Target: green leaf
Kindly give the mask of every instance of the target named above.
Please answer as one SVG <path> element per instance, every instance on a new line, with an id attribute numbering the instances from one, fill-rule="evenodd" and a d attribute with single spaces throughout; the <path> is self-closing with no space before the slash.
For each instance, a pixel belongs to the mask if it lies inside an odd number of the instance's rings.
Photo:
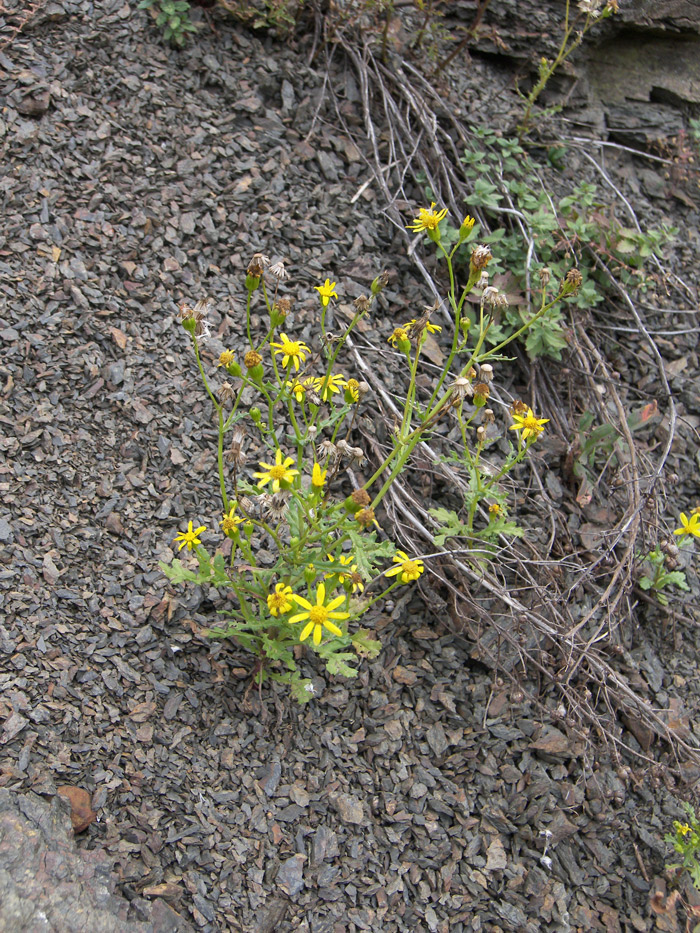
<path id="1" fill-rule="evenodd" d="M 371 659 L 376 658 L 381 650 L 381 642 L 371 638 L 369 630 L 362 628 L 352 635 L 352 643 L 359 657 Z"/>
<path id="2" fill-rule="evenodd" d="M 198 583 L 202 582 L 200 574 L 184 567 L 179 559 L 173 559 L 172 564 L 169 565 L 164 562 L 159 562 L 159 566 L 163 573 L 174 583 L 182 583 L 187 581 Z"/>
<path id="3" fill-rule="evenodd" d="M 651 589 L 653 585 L 653 581 L 649 577 L 645 576 L 640 578 L 639 585 L 642 590 L 647 591 Z"/>
<path id="4" fill-rule="evenodd" d="M 397 550 L 393 542 L 387 540 L 380 542 L 376 542 L 376 531 L 360 533 L 354 529 L 349 529 L 348 533 L 352 546 L 352 552 L 358 567 L 358 571 L 366 581 L 375 577 L 377 566 L 381 561 L 394 555 Z"/>
<path id="5" fill-rule="evenodd" d="M 289 681 L 290 690 L 294 699 L 302 705 L 307 703 L 312 699 L 314 695 L 312 690 L 307 690 L 307 686 L 313 686 L 312 682 L 309 678 L 294 677 Z"/>
<path id="6" fill-rule="evenodd" d="M 679 571 L 671 571 L 664 574 L 664 585 L 674 585 L 686 591 L 689 591 L 689 586 L 687 585 L 685 572 Z"/>

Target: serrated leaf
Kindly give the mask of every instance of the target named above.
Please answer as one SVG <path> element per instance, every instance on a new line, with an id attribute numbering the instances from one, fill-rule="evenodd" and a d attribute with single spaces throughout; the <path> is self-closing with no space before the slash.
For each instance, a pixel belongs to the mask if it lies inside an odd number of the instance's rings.
<path id="1" fill-rule="evenodd" d="M 639 581 L 639 585 L 642 590 L 647 591 L 652 588 L 653 582 L 649 577 L 643 576 Z"/>
<path id="2" fill-rule="evenodd" d="M 173 583 L 194 582 L 198 583 L 201 582 L 200 574 L 184 567 L 179 559 L 173 559 L 172 564 L 169 565 L 164 562 L 159 562 L 159 566 L 162 571 Z"/>

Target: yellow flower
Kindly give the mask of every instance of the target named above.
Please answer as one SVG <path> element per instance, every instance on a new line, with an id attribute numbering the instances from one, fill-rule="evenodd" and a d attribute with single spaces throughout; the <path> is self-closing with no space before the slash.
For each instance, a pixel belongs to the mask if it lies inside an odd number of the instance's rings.
<path id="1" fill-rule="evenodd" d="M 438 228 L 439 222 L 447 216 L 448 210 L 445 208 L 437 212 L 432 209 L 436 207 L 436 202 L 431 202 L 430 209 L 420 208 L 418 217 L 406 228 L 418 233 L 425 230 L 434 231 Z"/>
<path id="2" fill-rule="evenodd" d="M 692 512 L 689 519 L 685 513 L 680 513 L 681 528 L 674 531 L 674 535 L 691 535 L 700 538 L 700 513 L 696 512 Z"/>
<path id="3" fill-rule="evenodd" d="M 441 332 L 441 326 L 432 324 L 430 321 L 426 321 L 424 325 L 425 330 L 429 333 L 437 333 Z M 417 325 L 417 321 L 418 320 L 414 319 L 402 325 L 399 329 L 406 331 L 413 325 Z M 393 339 L 393 334 L 391 339 L 389 340 Z"/>
<path id="4" fill-rule="evenodd" d="M 343 585 L 347 584 L 351 589 L 353 594 L 358 591 L 361 593 L 364 591 L 364 584 L 361 575 L 359 574 L 357 564 L 353 564 L 353 559 L 352 555 L 339 555 L 339 562 L 346 571 L 338 574 L 338 582 Z M 334 556 L 329 554 L 326 559 L 333 564 L 335 560 Z M 333 576 L 332 572 L 325 575 L 327 577 Z"/>
<path id="5" fill-rule="evenodd" d="M 471 215 L 466 215 L 462 223 L 460 230 L 460 236 L 465 237 L 470 233 L 473 228 L 475 224 L 475 219 L 470 216 Z"/>
<path id="6" fill-rule="evenodd" d="M 408 334 L 403 327 L 397 327 L 387 341 L 395 348 L 401 343 L 408 342 L 409 338 Z"/>
<path id="7" fill-rule="evenodd" d="M 244 519 L 236 515 L 235 514 L 238 502 L 234 502 L 231 506 L 229 512 L 224 514 L 223 520 L 218 523 L 222 526 L 223 533 L 228 535 L 236 531 L 238 526 L 244 522 Z"/>
<path id="8" fill-rule="evenodd" d="M 252 475 L 260 480 L 257 484 L 258 488 L 262 488 L 272 481 L 272 488 L 275 493 L 280 491 L 280 482 L 290 483 L 299 472 L 298 470 L 289 468 L 295 462 L 292 457 L 288 457 L 282 460 L 282 453 L 279 448 L 276 452 L 275 464 L 269 464 L 261 461 L 259 464 L 266 472 L 256 472 Z"/>
<path id="9" fill-rule="evenodd" d="M 683 836 L 691 832 L 691 827 L 687 824 L 682 824 L 678 821 L 674 821 L 673 825 L 675 826 L 676 832 Z"/>
<path id="10" fill-rule="evenodd" d="M 308 346 L 302 342 L 290 341 L 286 334 L 280 333 L 281 342 L 277 343 L 270 342 L 270 345 L 273 349 L 275 354 L 283 357 L 282 364 L 285 369 L 292 362 L 296 371 L 299 371 L 300 361 L 304 362 L 306 357 L 305 354 L 310 351 Z"/>
<path id="11" fill-rule="evenodd" d="M 494 520 L 498 518 L 502 513 L 502 507 L 497 503 L 493 503 L 489 505 L 489 510 L 490 518 L 494 519 Z"/>
<path id="12" fill-rule="evenodd" d="M 329 304 L 330 298 L 339 298 L 335 290 L 336 283 L 332 282 L 327 278 L 323 286 L 316 286 L 315 289 L 319 291 L 323 307 L 325 307 Z"/>
<path id="13" fill-rule="evenodd" d="M 292 396 L 293 395 L 298 403 L 300 403 L 304 400 L 307 389 L 306 383 L 310 380 L 305 380 L 304 382 L 296 381 L 292 382 L 288 381 L 284 384 Z"/>
<path id="14" fill-rule="evenodd" d="M 312 485 L 315 489 L 322 490 L 326 481 L 327 470 L 322 470 L 318 463 L 314 463 L 312 473 Z"/>
<path id="15" fill-rule="evenodd" d="M 219 359 L 218 367 L 224 366 L 228 366 L 235 361 L 235 355 L 233 351 L 229 350 L 225 350 L 221 352 Z"/>
<path id="16" fill-rule="evenodd" d="M 331 400 L 333 395 L 339 392 L 346 384 L 344 376 L 341 374 L 324 377 L 314 378 L 314 386 L 321 396 L 322 400 L 327 402 Z"/>
<path id="17" fill-rule="evenodd" d="M 353 378 L 347 380 L 345 387 L 345 398 L 346 402 L 359 402 L 359 382 Z"/>
<path id="18" fill-rule="evenodd" d="M 529 437 L 537 438 L 544 430 L 543 425 L 547 423 L 551 419 L 537 419 L 531 409 L 528 407 L 526 412 L 514 412 L 512 416 L 517 423 L 510 427 L 510 430 L 522 431 L 522 439 L 525 443 Z"/>
<path id="19" fill-rule="evenodd" d="M 399 575 L 402 583 L 408 583 L 417 580 L 424 571 L 424 565 L 422 560 L 415 558 L 410 558 L 404 551 L 398 550 L 393 560 L 398 566 L 387 571 L 385 575 L 387 578 Z"/>
<path id="20" fill-rule="evenodd" d="M 182 550 L 183 546 L 187 546 L 188 550 L 190 551 L 201 542 L 198 536 L 207 529 L 205 526 L 201 526 L 194 530 L 193 529 L 193 522 L 189 521 L 187 531 L 178 534 L 173 540 L 181 542 L 180 543 L 178 550 Z"/>
<path id="21" fill-rule="evenodd" d="M 319 583 L 316 592 L 316 604 L 314 605 L 305 598 L 295 594 L 290 597 L 305 611 L 296 614 L 288 619 L 289 624 L 293 624 L 308 620 L 307 624 L 300 634 L 300 641 L 304 641 L 313 631 L 313 644 L 318 645 L 321 641 L 324 628 L 336 636 L 342 636 L 342 631 L 332 620 L 340 621 L 349 618 L 349 613 L 335 611 L 346 599 L 345 594 L 336 597 L 325 605 L 326 589 L 324 583 Z"/>
<path id="22" fill-rule="evenodd" d="M 294 606 L 291 600 L 292 592 L 291 587 L 287 586 L 283 583 L 276 583 L 275 592 L 268 594 L 267 599 L 268 608 L 271 614 L 276 617 L 289 611 Z"/>

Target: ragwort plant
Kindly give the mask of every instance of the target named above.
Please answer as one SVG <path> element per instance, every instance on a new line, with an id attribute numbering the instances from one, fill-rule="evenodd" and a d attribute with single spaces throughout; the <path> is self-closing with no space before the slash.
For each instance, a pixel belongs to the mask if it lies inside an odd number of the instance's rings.
<path id="1" fill-rule="evenodd" d="M 219 527 L 227 548 L 210 539 L 206 526 L 191 521 L 175 540 L 197 563 L 176 558 L 160 567 L 173 583 L 207 584 L 232 590 L 234 607 L 205 632 L 210 638 L 230 638 L 255 656 L 254 681 L 261 685 L 267 678 L 288 684 L 300 702 L 310 699 L 314 686 L 296 667 L 304 644 L 325 663 L 328 673 L 356 677 L 358 658 L 376 656 L 381 646 L 358 621 L 396 588 L 415 582 L 425 571 L 427 558 L 397 549 L 378 524 L 377 511 L 390 487 L 408 466 L 414 448 L 444 422 L 458 425 L 459 449 L 450 455 L 455 467 L 468 471 L 470 491 L 463 519 L 453 514 L 440 540 L 455 534 L 491 544 L 517 528 L 506 520 L 506 497 L 500 482 L 526 456 L 548 422 L 522 403 L 514 402 L 509 436 L 518 440 L 498 470 L 483 464 L 482 453 L 493 441 L 486 431 L 497 419 L 488 402 L 494 362 L 503 358 L 501 351 L 567 297 L 574 296 L 581 280 L 577 270 L 570 270 L 553 297 L 543 285 L 539 310 L 510 337 L 487 349 L 495 311 L 506 299 L 487 283 L 491 252 L 486 246 L 469 244 L 475 221 L 468 216 L 460 226 L 456 244 L 448 251 L 442 243 L 441 225 L 448 211 L 421 208 L 410 229 L 431 239 L 445 261 L 450 282 L 447 297 L 453 320 L 452 343 L 443 368 L 431 389 L 418 391 L 421 353 L 428 334 L 441 330 L 430 320 L 431 308 L 394 329 L 388 343 L 405 359 L 409 382 L 387 457 L 359 489 L 343 489 L 341 471 L 364 460 L 364 452 L 349 440 L 369 388 L 341 368 L 341 354 L 348 337 L 369 313 L 388 278 L 384 272 L 373 281 L 369 295 L 355 299 L 353 318 L 340 335 L 332 336 L 325 327 L 329 304 L 339 296 L 330 278 L 316 288 L 320 302 L 319 347 L 315 350 L 297 338 L 286 321 L 292 302 L 282 294 L 286 268 L 256 253 L 246 273 L 246 338 L 244 346 L 222 352 L 214 369 L 201 350 L 209 332 L 206 302 L 181 306 L 182 325 L 189 335 L 196 365 L 217 422 L 217 467 L 221 512 Z M 465 299 L 478 283 L 483 290 L 476 324 L 465 314 Z M 459 283 L 453 261 L 459 250 L 470 250 L 468 280 Z M 253 302 L 264 305 L 265 334 L 253 335 Z M 246 469 L 246 444 L 259 468 Z"/>

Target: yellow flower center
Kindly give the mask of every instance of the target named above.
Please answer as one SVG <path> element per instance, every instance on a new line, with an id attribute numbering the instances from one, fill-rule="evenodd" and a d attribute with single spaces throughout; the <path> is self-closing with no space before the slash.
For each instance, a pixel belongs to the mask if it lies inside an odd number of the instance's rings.
<path id="1" fill-rule="evenodd" d="M 299 342 L 285 342 L 282 346 L 284 354 L 292 356 L 300 354 Z"/>
<path id="2" fill-rule="evenodd" d="M 323 625 L 326 621 L 328 615 L 328 611 L 325 606 L 314 606 L 309 612 L 309 620 L 315 624 L 313 625 Z"/>
<path id="3" fill-rule="evenodd" d="M 269 474 L 273 480 L 283 480 L 287 472 L 287 468 L 281 464 L 279 465 L 273 465 L 269 470 Z"/>
<path id="4" fill-rule="evenodd" d="M 420 572 L 418 564 L 415 560 L 409 560 L 402 563 L 401 567 L 404 574 L 409 575 L 415 574 Z"/>
<path id="5" fill-rule="evenodd" d="M 542 426 L 538 423 L 538 419 L 533 415 L 526 417 L 522 422 L 524 428 L 528 430 L 533 431 L 539 432 L 542 430 Z"/>

